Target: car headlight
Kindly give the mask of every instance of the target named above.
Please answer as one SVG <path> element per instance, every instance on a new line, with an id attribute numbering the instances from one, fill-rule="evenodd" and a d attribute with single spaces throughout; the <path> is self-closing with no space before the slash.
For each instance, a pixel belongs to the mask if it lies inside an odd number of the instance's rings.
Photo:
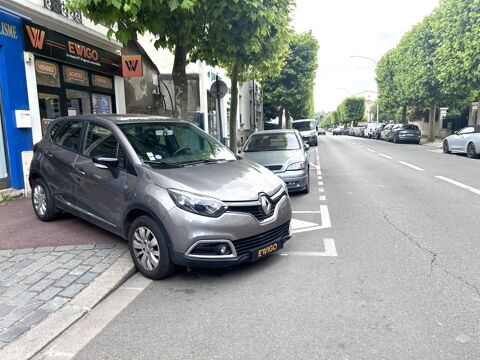
<path id="1" fill-rule="evenodd" d="M 287 171 L 292 170 L 300 170 L 305 169 L 305 162 L 303 161 L 299 162 L 298 162 L 290 164 L 287 168 Z"/>
<path id="2" fill-rule="evenodd" d="M 179 190 L 169 189 L 168 191 L 170 196 L 177 206 L 182 209 L 186 211 L 194 213 L 199 215 L 211 217 L 218 217 L 222 215 L 227 209 L 227 205 L 221 201 L 217 199 L 205 196 L 202 196 Z"/>

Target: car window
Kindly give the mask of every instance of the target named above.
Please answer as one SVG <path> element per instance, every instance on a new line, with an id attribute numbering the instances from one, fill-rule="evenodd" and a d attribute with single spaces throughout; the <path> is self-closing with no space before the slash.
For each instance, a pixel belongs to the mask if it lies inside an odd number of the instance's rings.
<path id="1" fill-rule="evenodd" d="M 110 129 L 100 125 L 92 123 L 89 123 L 85 136 L 85 140 L 82 155 L 92 158 L 100 157 L 117 158 L 119 162 L 118 168 L 125 170 L 128 166 L 128 157 L 124 149 L 119 143 L 117 139 Z"/>
<path id="2" fill-rule="evenodd" d="M 474 127 L 467 127 L 463 129 L 459 132 L 460 135 L 473 133 L 474 131 Z"/>
<path id="3" fill-rule="evenodd" d="M 64 126 L 60 128 L 56 137 L 56 143 L 61 146 L 71 150 L 77 152 L 79 151 L 80 143 L 81 136 L 83 123 L 78 121 L 66 121 Z"/>
<path id="4" fill-rule="evenodd" d="M 57 137 L 58 139 L 59 132 L 63 125 L 65 125 L 65 121 L 58 121 L 51 123 L 51 124 L 49 128 L 49 133 L 52 140 L 52 141 L 56 142 Z"/>
<path id="5" fill-rule="evenodd" d="M 264 151 L 271 151 L 294 150 L 300 150 L 300 144 L 297 137 L 292 133 L 271 133 L 269 134 L 259 134 L 253 135 L 250 139 L 248 143 L 245 147 L 245 152 Z"/>
<path id="6" fill-rule="evenodd" d="M 403 126 L 404 129 L 409 130 L 419 130 L 418 126 L 413 124 L 407 124 Z"/>
<path id="7" fill-rule="evenodd" d="M 316 121 L 300 121 L 298 122 L 293 122 L 292 124 L 292 128 L 301 131 L 306 131 L 315 129 L 316 123 Z"/>

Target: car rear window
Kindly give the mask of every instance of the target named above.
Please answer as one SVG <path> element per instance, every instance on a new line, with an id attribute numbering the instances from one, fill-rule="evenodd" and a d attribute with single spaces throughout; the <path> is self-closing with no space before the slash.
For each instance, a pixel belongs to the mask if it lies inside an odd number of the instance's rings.
<path id="1" fill-rule="evenodd" d="M 407 124 L 403 126 L 403 129 L 408 130 L 419 130 L 418 126 L 416 125 L 411 124 Z"/>
<path id="2" fill-rule="evenodd" d="M 271 151 L 294 150 L 300 150 L 300 145 L 298 139 L 294 133 L 272 133 L 270 134 L 259 134 L 253 135 L 248 143 L 245 148 L 244 152 L 265 151 Z"/>

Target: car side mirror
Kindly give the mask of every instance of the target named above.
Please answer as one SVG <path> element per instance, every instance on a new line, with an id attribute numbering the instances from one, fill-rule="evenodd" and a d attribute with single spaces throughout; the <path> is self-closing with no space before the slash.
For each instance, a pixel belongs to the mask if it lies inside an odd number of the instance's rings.
<path id="1" fill-rule="evenodd" d="M 304 143 L 304 146 L 305 150 L 309 150 L 310 149 L 310 145 L 308 143 Z"/>
<path id="2" fill-rule="evenodd" d="M 458 135 L 458 131 L 455 131 L 454 134 L 457 135 Z"/>
<path id="3" fill-rule="evenodd" d="M 98 168 L 103 169 L 115 169 L 119 166 L 118 165 L 119 162 L 117 158 L 103 157 L 97 157 L 93 159 L 93 161 L 94 165 Z"/>

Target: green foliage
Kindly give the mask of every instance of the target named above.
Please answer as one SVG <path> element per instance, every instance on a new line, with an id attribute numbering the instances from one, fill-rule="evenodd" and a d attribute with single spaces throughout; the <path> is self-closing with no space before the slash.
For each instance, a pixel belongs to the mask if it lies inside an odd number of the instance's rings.
<path id="1" fill-rule="evenodd" d="M 349 97 L 344 100 L 343 104 L 344 118 L 344 122 L 348 123 L 352 121 L 356 123 L 362 120 L 365 112 L 365 99 L 362 97 Z"/>
<path id="2" fill-rule="evenodd" d="M 313 118 L 314 109 L 313 96 L 317 65 L 317 55 L 319 47 L 318 42 L 311 32 L 304 33 L 292 33 L 289 45 L 289 53 L 281 72 L 277 75 L 267 77 L 262 83 L 264 98 L 264 109 L 275 108 L 277 112 L 281 109 L 285 109 L 294 119 Z"/>

